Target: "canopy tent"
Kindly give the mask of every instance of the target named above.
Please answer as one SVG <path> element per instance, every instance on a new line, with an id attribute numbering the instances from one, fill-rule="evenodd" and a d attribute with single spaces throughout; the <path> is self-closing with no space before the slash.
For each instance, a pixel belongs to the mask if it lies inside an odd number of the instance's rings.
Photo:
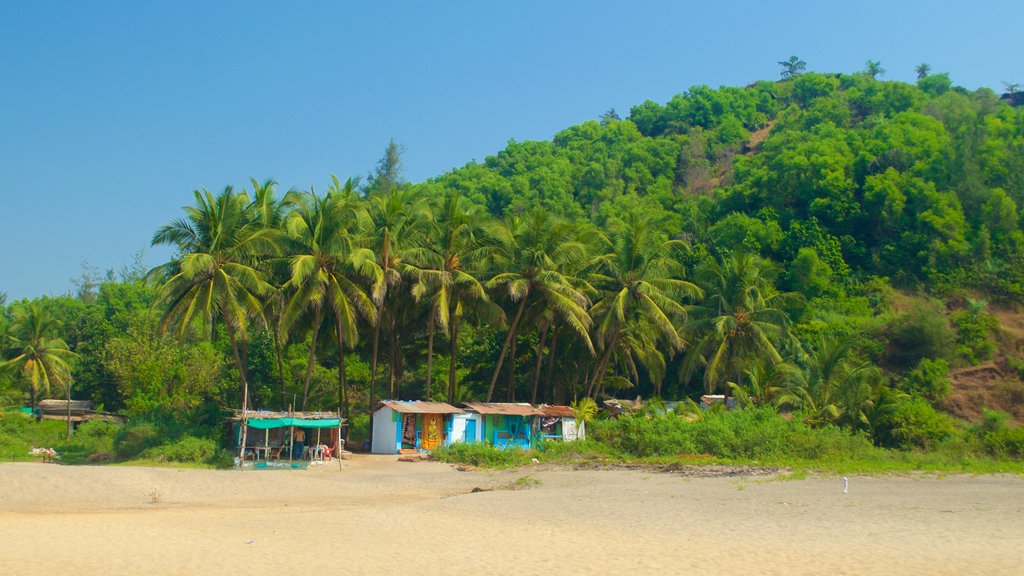
<path id="1" fill-rule="evenodd" d="M 341 418 L 306 419 L 290 417 L 276 418 L 254 418 L 250 417 L 248 420 L 248 427 L 258 429 L 271 429 L 288 427 L 313 428 L 338 428 L 341 424 Z"/>

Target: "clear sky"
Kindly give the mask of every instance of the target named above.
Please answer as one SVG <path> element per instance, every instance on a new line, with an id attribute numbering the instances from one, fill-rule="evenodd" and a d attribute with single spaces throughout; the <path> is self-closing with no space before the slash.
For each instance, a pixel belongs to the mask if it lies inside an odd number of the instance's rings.
<path id="1" fill-rule="evenodd" d="M 406 179 L 416 182 L 496 152 L 509 140 L 542 139 L 614 107 L 625 117 L 630 107 L 647 99 L 662 102 L 696 84 L 737 85 L 778 77 L 778 61 L 798 54 L 814 72 L 850 72 L 862 69 L 867 59 L 880 60 L 889 79 L 912 80 L 914 66 L 924 61 L 962 86 L 1002 88 L 1002 81 L 1024 83 L 1020 43 L 1024 1 L 959 2 L 862 0 L 858 2 L 675 1 L 587 2 L 566 0 L 354 2 L 137 2 L 7 2 L 0 3 L 0 290 L 13 299 L 68 292 L 85 259 L 101 270 L 122 268 L 142 248 L 150 266 L 170 257 L 168 249 L 148 249 L 155 228 L 178 216 L 198 186 L 214 190 L 272 177 L 287 188 L 325 188 L 330 176 L 366 176 L 393 136 L 406 147 Z"/>

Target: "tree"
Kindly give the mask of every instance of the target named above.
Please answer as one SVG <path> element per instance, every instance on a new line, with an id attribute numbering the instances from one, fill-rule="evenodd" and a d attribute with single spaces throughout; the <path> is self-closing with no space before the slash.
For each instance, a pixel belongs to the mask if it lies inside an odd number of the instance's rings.
<path id="1" fill-rule="evenodd" d="M 288 218 L 287 229 L 293 251 L 288 263 L 291 275 L 287 287 L 292 291 L 282 314 L 282 326 L 287 329 L 303 316 L 310 316 L 311 339 L 309 355 L 303 386 L 302 409 L 306 410 L 312 373 L 315 364 L 317 340 L 325 311 L 332 317 L 339 357 L 339 412 L 347 411 L 344 351 L 345 342 L 354 343 L 358 334 L 357 323 L 360 316 L 372 322 L 376 322 L 376 311 L 370 298 L 358 283 L 361 278 L 375 279 L 381 272 L 370 249 L 354 247 L 352 233 L 360 216 L 353 202 L 352 189 L 349 185 L 347 194 L 345 188 L 333 190 L 324 197 L 320 197 L 312 190 L 308 193 L 289 195 L 289 202 L 294 208 Z"/>
<path id="2" fill-rule="evenodd" d="M 774 281 L 778 274 L 778 267 L 750 253 L 738 253 L 707 263 L 698 272 L 698 283 L 705 291 L 705 301 L 693 310 L 692 330 L 696 336 L 695 342 L 683 363 L 684 374 L 692 373 L 698 364 L 704 366 L 704 386 L 709 393 L 714 390 L 731 374 L 736 383 L 742 385 L 743 365 L 761 359 L 774 363 L 783 362 L 779 347 L 785 339 L 790 318 L 783 308 L 799 299 L 797 295 L 775 291 Z"/>
<path id="3" fill-rule="evenodd" d="M 922 63 L 915 67 L 916 76 L 917 80 L 921 80 L 927 77 L 931 70 L 931 66 L 926 63 Z"/>
<path id="4" fill-rule="evenodd" d="M 37 397 L 40 392 L 50 393 L 52 383 L 65 387 L 67 401 L 70 402 L 70 388 L 72 381 L 70 362 L 75 356 L 66 343 L 59 335 L 61 324 L 50 312 L 44 303 L 36 301 L 17 305 L 14 309 L 5 344 L 8 360 L 3 364 L 3 368 L 15 370 L 20 373 L 29 390 L 30 398 L 30 407 L 35 411 Z M 71 424 L 68 420 L 68 438 Z"/>
<path id="5" fill-rule="evenodd" d="M 457 193 L 452 193 L 440 200 L 434 211 L 429 227 L 428 241 L 410 254 L 416 263 L 410 266 L 416 281 L 412 288 L 413 296 L 418 300 L 428 300 L 428 321 L 427 371 L 424 399 L 429 399 L 432 384 L 434 335 L 438 326 L 449 339 L 449 362 L 447 396 L 448 402 L 454 402 L 456 397 L 456 375 L 459 327 L 466 316 L 473 315 L 485 318 L 496 324 L 501 321 L 501 309 L 491 302 L 479 277 L 479 272 L 471 268 L 481 261 L 487 246 L 484 236 L 487 219 L 480 207 L 469 202 Z"/>
<path id="6" fill-rule="evenodd" d="M 867 60 L 865 66 L 864 74 L 870 78 L 875 79 L 879 76 L 885 74 L 885 69 L 881 65 L 880 61 Z"/>
<path id="7" fill-rule="evenodd" d="M 806 70 L 806 62 L 805 62 L 794 55 L 787 60 L 777 62 L 782 68 L 781 77 L 784 79 L 790 79 L 802 73 Z"/>
<path id="8" fill-rule="evenodd" d="M 404 182 L 402 174 L 404 170 L 404 164 L 401 158 L 405 151 L 405 147 L 399 144 L 395 139 L 391 138 L 383 156 L 379 161 L 375 170 L 368 179 L 368 190 L 372 192 L 387 194 L 402 186 Z"/>
<path id="9" fill-rule="evenodd" d="M 683 348 L 684 341 L 676 327 L 688 316 L 680 301 L 700 297 L 703 293 L 697 286 L 682 279 L 685 270 L 677 259 L 688 246 L 684 241 L 667 238 L 646 218 L 634 211 L 610 222 L 611 236 L 607 241 L 607 251 L 596 260 L 596 269 L 589 279 L 600 295 L 589 313 L 596 323 L 593 339 L 603 351 L 591 378 L 587 396 L 596 395 L 607 370 L 610 359 L 620 343 L 621 337 L 628 327 L 651 336 L 653 348 L 667 351 L 670 356 Z M 647 359 L 646 355 L 627 352 L 635 360 Z M 655 395 L 660 395 L 661 381 L 654 383 Z"/>
<path id="10" fill-rule="evenodd" d="M 381 273 L 369 288 L 376 310 L 376 320 L 373 331 L 371 355 L 371 386 L 369 400 L 371 406 L 376 398 L 376 383 L 381 326 L 388 326 L 389 332 L 393 333 L 397 319 L 393 305 L 396 300 L 394 291 L 402 282 L 401 270 L 405 251 L 423 244 L 428 211 L 422 199 L 409 187 L 372 192 L 367 196 L 368 232 L 361 242 L 375 254 Z M 396 373 L 394 363 L 397 351 L 395 338 L 389 338 L 392 344 L 390 373 L 387 393 L 389 397 L 395 393 Z"/>
<path id="11" fill-rule="evenodd" d="M 1014 95 L 1020 91 L 1020 84 L 1015 82 L 1005 82 L 1004 80 L 1003 84 L 1005 90 L 1007 94 Z"/>
<path id="12" fill-rule="evenodd" d="M 241 382 L 242 408 L 243 414 L 247 411 L 249 394 L 246 364 L 242 355 L 251 321 L 266 324 L 262 298 L 273 292 L 273 287 L 266 281 L 264 272 L 255 266 L 259 260 L 278 251 L 276 231 L 264 228 L 255 219 L 246 194 L 236 194 L 230 186 L 215 196 L 204 189 L 194 191 L 195 204 L 184 208 L 186 216 L 161 227 L 154 235 L 152 245 L 167 244 L 177 248 L 178 254 L 171 261 L 153 268 L 147 275 L 161 282 L 153 305 L 165 309 L 158 328 L 163 333 L 173 326 L 180 336 L 197 329 L 212 336 L 218 321 L 225 326 Z M 243 446 L 247 427 L 243 426 Z"/>
<path id="13" fill-rule="evenodd" d="M 487 287 L 497 293 L 504 293 L 515 310 L 491 379 L 486 400 L 490 401 L 509 347 L 517 335 L 528 304 L 536 305 L 539 309 L 548 311 L 579 336 L 592 354 L 593 347 L 589 334 L 591 320 L 587 312 L 590 302 L 579 285 L 578 280 L 567 273 L 585 261 L 588 254 L 586 242 L 581 238 L 579 228 L 553 216 L 548 210 L 532 209 L 522 216 L 503 220 L 494 227 L 493 235 L 497 242 L 494 259 L 500 271 L 487 283 Z"/>

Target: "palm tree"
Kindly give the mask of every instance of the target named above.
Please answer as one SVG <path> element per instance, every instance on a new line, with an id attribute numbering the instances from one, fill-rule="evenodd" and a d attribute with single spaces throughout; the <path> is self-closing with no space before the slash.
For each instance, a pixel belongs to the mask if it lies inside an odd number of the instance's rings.
<path id="1" fill-rule="evenodd" d="M 916 76 L 917 80 L 921 80 L 928 76 L 931 70 L 931 66 L 926 63 L 922 63 L 915 67 Z"/>
<path id="2" fill-rule="evenodd" d="M 729 386 L 732 394 L 741 406 L 765 406 L 774 405 L 776 400 L 799 375 L 799 368 L 787 361 L 777 363 L 761 359 L 744 369 L 744 378 L 741 383 L 730 382 Z"/>
<path id="3" fill-rule="evenodd" d="M 275 195 L 276 181 L 269 179 L 260 184 L 254 177 L 249 179 L 253 187 L 252 200 L 249 208 L 261 228 L 275 234 L 284 230 L 287 202 Z M 282 409 L 287 407 L 286 383 L 282 353 L 283 348 L 287 343 L 287 336 L 282 340 L 282 334 L 280 318 L 285 304 L 285 294 L 280 290 L 266 297 L 264 313 L 272 333 L 278 376 L 278 382 Z M 265 261 L 273 285 L 280 286 L 286 283 L 288 278 L 288 269 L 279 258 Z"/>
<path id="4" fill-rule="evenodd" d="M 1 366 L 20 372 L 29 389 L 31 410 L 35 411 L 37 395 L 41 392 L 50 393 L 52 383 L 56 383 L 64 387 L 67 393 L 66 398 L 70 405 L 71 370 L 69 362 L 75 355 L 59 335 L 61 323 L 50 314 L 46 306 L 39 302 L 31 302 L 14 307 L 12 321 L 4 344 L 10 358 Z M 68 437 L 70 437 L 70 418 L 68 424 Z"/>
<path id="5" fill-rule="evenodd" d="M 845 420 L 856 428 L 862 422 L 866 423 L 866 414 L 880 391 L 876 384 L 880 382 L 877 369 L 864 362 L 854 362 L 850 340 L 827 338 L 820 340 L 805 360 L 802 373 L 787 386 L 777 400 L 778 405 L 801 409 L 812 423 L 820 424 Z"/>
<path id="6" fill-rule="evenodd" d="M 253 215 L 247 194 L 236 194 L 229 185 L 217 196 L 205 190 L 194 191 L 195 204 L 184 208 L 187 217 L 175 220 L 159 229 L 153 237 L 152 245 L 166 244 L 175 246 L 179 252 L 172 260 L 151 270 L 147 276 L 161 280 L 153 305 L 165 309 L 159 325 L 160 331 L 165 332 L 173 326 L 181 336 L 196 328 L 212 336 L 218 320 L 225 326 L 241 381 L 243 415 L 247 412 L 249 394 L 246 363 L 240 350 L 244 349 L 250 322 L 255 321 L 266 325 L 262 298 L 274 291 L 256 265 L 261 258 L 277 252 L 276 232 L 262 227 Z M 242 426 L 243 459 L 246 426 Z"/>
<path id="7" fill-rule="evenodd" d="M 870 78 L 875 79 L 879 76 L 885 74 L 885 69 L 881 65 L 880 61 L 867 60 L 865 69 L 864 74 Z"/>
<path id="8" fill-rule="evenodd" d="M 376 384 L 380 335 L 382 324 L 389 324 L 391 335 L 389 339 L 392 344 L 391 356 L 392 360 L 387 394 L 391 397 L 394 393 L 396 375 L 394 361 L 397 356 L 396 339 L 393 333 L 397 319 L 395 314 L 388 310 L 387 304 L 395 299 L 389 297 L 402 280 L 401 271 L 404 249 L 421 245 L 424 232 L 423 227 L 426 220 L 425 208 L 421 199 L 408 187 L 389 187 L 383 191 L 371 193 L 367 198 L 369 236 L 364 242 L 376 255 L 378 265 L 381 271 L 379 278 L 372 285 L 370 291 L 376 310 L 376 320 L 373 331 L 371 357 L 371 386 L 369 400 L 371 408 L 376 398 Z"/>
<path id="9" fill-rule="evenodd" d="M 667 351 L 669 356 L 683 349 L 684 341 L 676 327 L 687 317 L 686 309 L 680 304 L 681 300 L 701 297 L 702 291 L 696 285 L 682 279 L 685 269 L 675 256 L 689 246 L 681 240 L 667 239 L 650 221 L 630 212 L 624 218 L 610 222 L 611 239 L 605 240 L 607 252 L 596 260 L 596 271 L 590 275 L 590 282 L 598 290 L 599 298 L 590 312 L 596 323 L 593 339 L 603 351 L 588 385 L 587 397 L 597 394 L 612 356 L 628 328 L 632 327 L 634 339 L 648 336 L 650 341 L 634 348 L 638 353 L 626 353 L 627 365 L 634 359 L 655 360 L 639 351 L 653 348 Z M 656 395 L 660 392 L 660 381 L 655 385 Z M 659 363 L 665 363 L 662 355 Z"/>
<path id="10" fill-rule="evenodd" d="M 774 281 L 778 274 L 778 267 L 752 254 L 738 253 L 705 265 L 698 273 L 698 282 L 705 290 L 705 302 L 693 311 L 694 320 L 692 327 L 697 339 L 683 364 L 685 374 L 691 374 L 697 364 L 703 365 L 705 390 L 712 392 L 731 374 L 737 383 L 742 383 L 743 364 L 762 357 L 776 364 L 783 361 L 777 345 L 785 339 L 789 318 L 783 307 L 799 297 L 793 294 L 777 292 L 774 288 Z"/>
<path id="11" fill-rule="evenodd" d="M 781 77 L 784 79 L 790 79 L 802 73 L 806 70 L 806 62 L 805 62 L 794 55 L 787 60 L 777 62 L 782 68 Z"/>
<path id="12" fill-rule="evenodd" d="M 356 276 L 373 278 L 378 270 L 370 250 L 354 247 L 351 231 L 357 223 L 359 215 L 350 195 L 345 195 L 345 188 L 338 188 L 321 198 L 314 192 L 289 195 L 288 202 L 295 208 L 289 215 L 287 227 L 293 252 L 289 260 L 290 277 L 287 287 L 292 291 L 282 313 L 282 328 L 286 330 L 304 316 L 310 317 L 311 337 L 309 356 L 303 385 L 302 410 L 306 409 L 311 378 L 316 356 L 317 341 L 325 311 L 334 318 L 333 326 L 339 355 L 339 411 L 347 411 L 344 353 L 345 342 L 355 342 L 358 333 L 357 324 L 359 316 L 375 322 L 376 311 L 370 298 L 357 282 Z"/>
<path id="13" fill-rule="evenodd" d="M 584 293 L 580 281 L 570 276 L 568 271 L 578 267 L 587 257 L 587 244 L 581 237 L 579 228 L 553 216 L 546 210 L 532 209 L 520 218 L 515 217 L 496 223 L 492 236 L 497 240 L 493 257 L 499 269 L 504 270 L 493 277 L 486 285 L 490 289 L 506 294 L 515 311 L 503 344 L 490 382 L 486 400 L 490 400 L 507 353 L 519 330 L 527 305 L 531 303 L 548 310 L 582 339 L 588 350 L 593 354 L 593 345 L 589 336 L 590 318 L 586 311 L 590 301 Z"/>
<path id="14" fill-rule="evenodd" d="M 454 402 L 456 395 L 456 374 L 459 327 L 466 316 L 472 314 L 485 317 L 495 323 L 501 322 L 501 309 L 491 302 L 477 274 L 469 268 L 487 248 L 484 240 L 486 216 L 480 207 L 470 203 L 456 192 L 442 200 L 434 210 L 427 241 L 422 247 L 411 250 L 410 257 L 416 262 L 408 267 L 416 279 L 411 292 L 417 300 L 428 299 L 427 326 L 427 375 L 423 399 L 429 399 L 432 385 L 434 336 L 438 326 L 449 339 L 450 348 L 447 393 L 448 402 Z"/>

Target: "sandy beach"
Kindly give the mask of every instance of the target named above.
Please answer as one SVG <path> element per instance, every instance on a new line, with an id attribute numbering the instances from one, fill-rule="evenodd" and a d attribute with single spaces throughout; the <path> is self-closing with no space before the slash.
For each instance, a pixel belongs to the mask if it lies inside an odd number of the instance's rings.
<path id="1" fill-rule="evenodd" d="M 954 477 L 850 477 L 848 493 L 843 494 L 841 478 L 827 477 L 783 481 L 763 476 L 701 478 L 634 470 L 575 470 L 537 466 L 508 471 L 459 471 L 449 465 L 429 462 L 401 463 L 389 456 L 357 456 L 352 460 L 304 470 L 217 471 L 113 467 L 74 467 L 43 464 L 0 464 L 0 564 L 5 574 L 280 574 L 298 569 L 307 574 L 611 574 L 615 573 L 714 574 L 1019 574 L 1024 572 L 1024 479 L 1010 476 Z"/>

